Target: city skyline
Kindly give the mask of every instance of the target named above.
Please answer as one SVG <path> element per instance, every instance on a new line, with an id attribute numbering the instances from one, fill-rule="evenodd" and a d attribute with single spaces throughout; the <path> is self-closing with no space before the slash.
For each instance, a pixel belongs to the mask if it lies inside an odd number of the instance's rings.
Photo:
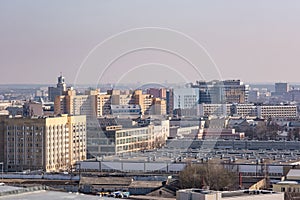
<path id="1" fill-rule="evenodd" d="M 300 41 L 298 37 L 300 30 L 295 24 L 300 23 L 300 16 L 297 9 L 299 2 L 295 1 L 282 2 L 278 1 L 251 1 L 244 2 L 234 1 L 224 2 L 168 1 L 164 2 L 150 1 L 138 2 L 128 1 L 124 2 L 114 1 L 95 1 L 90 4 L 85 4 L 81 1 L 48 2 L 20 1 L 2 1 L 0 9 L 0 21 L 3 27 L 0 36 L 0 62 L 2 73 L 0 84 L 53 84 L 58 74 L 62 72 L 70 84 L 135 83 L 141 81 L 145 83 L 180 82 L 194 82 L 198 80 L 213 80 L 240 79 L 246 83 L 253 82 L 263 83 L 268 82 L 299 82 L 297 73 L 300 62 L 297 58 L 297 53 L 300 49 Z"/>

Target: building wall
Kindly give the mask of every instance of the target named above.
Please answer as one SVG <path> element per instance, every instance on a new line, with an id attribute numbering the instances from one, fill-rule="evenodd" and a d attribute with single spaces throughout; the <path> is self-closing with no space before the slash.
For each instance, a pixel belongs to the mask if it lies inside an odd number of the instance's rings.
<path id="1" fill-rule="evenodd" d="M 67 124 L 68 120 L 66 116 L 62 117 L 56 117 L 43 119 L 40 126 L 43 126 L 44 132 L 44 146 L 42 150 L 44 151 L 44 163 L 45 161 L 44 167 L 46 171 L 50 171 L 65 170 L 71 165 L 71 159 L 69 146 L 69 142 L 71 142 L 69 138 L 71 134 L 69 128 Z M 33 120 L 29 123 L 34 123 L 35 121 Z"/>
<path id="2" fill-rule="evenodd" d="M 281 105 L 271 106 L 266 105 L 264 106 L 258 106 L 257 109 L 257 113 L 258 117 L 266 118 L 271 117 L 297 117 L 298 115 L 297 110 L 297 106 L 286 105 L 280 106 Z"/>
<path id="3" fill-rule="evenodd" d="M 3 160 L 5 164 L 5 169 L 9 171 L 36 170 L 41 169 L 47 171 L 52 171 L 65 170 L 71 167 L 71 164 L 78 160 L 85 159 L 86 150 L 84 145 L 78 145 L 78 143 L 85 141 L 86 133 L 86 129 L 77 129 L 77 125 L 81 125 L 81 127 L 85 127 L 86 120 L 84 116 L 74 116 L 70 117 L 65 115 L 59 117 L 43 118 L 1 118 L 3 134 L 2 142 L 5 150 L 3 153 Z M 76 150 L 82 153 L 78 156 L 70 152 L 73 147 L 79 148 Z M 73 134 L 82 138 L 82 141 L 72 140 Z M 69 125 L 75 125 L 76 129 L 75 130 Z"/>
<path id="4" fill-rule="evenodd" d="M 69 141 L 70 141 L 69 148 L 71 160 L 71 164 L 75 164 L 75 161 L 81 160 L 85 160 L 87 157 L 87 138 L 86 131 L 87 133 L 86 126 L 86 116 L 81 115 L 79 116 L 69 116 L 68 119 L 68 127 L 70 131 Z"/>
<path id="5" fill-rule="evenodd" d="M 166 142 L 166 140 L 169 135 L 169 120 L 160 121 L 160 125 L 150 125 L 146 127 L 131 128 L 127 129 L 115 130 L 109 130 L 105 132 L 106 137 L 110 140 L 114 140 L 115 151 L 114 153 L 117 154 L 128 152 L 133 152 L 142 150 L 151 149 L 157 148 L 163 146 Z M 110 152 L 101 152 L 104 154 L 110 154 L 114 152 L 108 151 Z"/>
<path id="6" fill-rule="evenodd" d="M 195 85 L 192 85 L 193 88 L 199 88 L 200 99 L 199 100 L 200 103 L 212 103 L 216 104 L 225 103 L 247 103 L 248 101 L 248 93 L 249 89 L 248 85 L 244 85 L 240 80 L 227 80 L 223 81 L 213 81 L 207 82 L 201 81 L 197 81 Z"/>
<path id="7" fill-rule="evenodd" d="M 213 115 L 218 116 L 226 116 L 230 115 L 230 104 L 205 104 L 201 103 L 203 104 L 199 104 L 199 113 L 200 117 Z"/>
<path id="8" fill-rule="evenodd" d="M 111 95 L 107 94 L 101 94 L 97 96 L 97 105 L 100 105 L 98 106 L 97 107 L 97 114 L 98 118 L 100 116 L 109 115 L 110 113 L 111 99 Z"/>
<path id="9" fill-rule="evenodd" d="M 54 103 L 54 113 L 56 114 L 60 114 L 81 115 L 85 115 L 89 118 L 92 118 L 97 116 L 97 114 L 100 114 L 101 110 L 99 111 L 97 101 L 98 94 L 80 95 L 76 95 L 76 91 L 71 89 L 67 91 L 65 95 L 60 96 L 56 96 Z"/>
<path id="10" fill-rule="evenodd" d="M 166 102 L 165 100 L 157 98 L 154 98 L 153 101 L 151 108 L 151 114 L 156 115 L 166 115 L 167 111 L 166 108 L 167 110 Z"/>
<path id="11" fill-rule="evenodd" d="M 276 192 L 293 192 L 300 193 L 300 184 L 296 183 L 292 184 L 294 183 L 288 183 L 290 184 L 285 183 L 287 184 L 273 184 L 273 188 L 272 190 Z"/>
<path id="12" fill-rule="evenodd" d="M 173 89 L 168 89 L 166 92 L 166 105 L 167 113 L 168 115 L 172 115 L 173 113 L 174 108 L 174 104 L 172 103 L 174 103 L 173 94 Z"/>
<path id="13" fill-rule="evenodd" d="M 66 86 L 65 79 L 62 75 L 58 77 L 58 79 L 57 86 L 55 87 L 48 87 L 48 95 L 49 101 L 55 101 L 56 96 L 61 96 L 66 90 Z"/>
<path id="14" fill-rule="evenodd" d="M 289 91 L 289 87 L 288 83 L 275 83 L 275 93 L 278 94 L 283 94 L 288 92 Z"/>
<path id="15" fill-rule="evenodd" d="M 183 190 L 178 190 L 176 193 L 176 200 L 187 200 L 185 199 L 194 200 L 220 200 L 224 199 L 229 200 L 254 200 L 258 199 L 271 200 L 284 200 L 284 193 L 272 193 L 269 191 L 265 191 L 253 192 L 245 193 L 241 191 L 231 191 L 227 192 L 211 191 L 205 191 L 198 189 L 187 189 Z"/>
<path id="16" fill-rule="evenodd" d="M 150 127 L 145 127 L 141 128 L 137 128 L 120 130 L 115 132 L 116 146 L 116 154 L 128 152 L 132 152 L 150 148 L 152 140 L 151 135 L 151 129 L 148 128 Z"/>

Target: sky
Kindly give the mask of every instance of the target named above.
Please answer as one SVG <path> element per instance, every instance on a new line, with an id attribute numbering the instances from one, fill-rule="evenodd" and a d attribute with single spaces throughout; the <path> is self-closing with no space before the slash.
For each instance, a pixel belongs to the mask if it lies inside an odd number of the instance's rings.
<path id="1" fill-rule="evenodd" d="M 300 1 L 296 0 L 209 0 L 205 1 L 173 0 L 93 0 L 49 0 L 0 0 L 0 84 L 51 84 L 56 83 L 57 77 L 61 72 L 65 77 L 68 84 L 132 83 L 193 82 L 197 80 L 230 79 L 239 79 L 245 82 L 299 82 L 300 62 L 299 56 L 300 48 Z"/>

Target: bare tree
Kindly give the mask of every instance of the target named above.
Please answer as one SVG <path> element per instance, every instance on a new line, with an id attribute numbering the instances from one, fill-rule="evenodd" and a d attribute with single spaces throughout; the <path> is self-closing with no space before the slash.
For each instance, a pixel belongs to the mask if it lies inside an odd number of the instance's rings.
<path id="1" fill-rule="evenodd" d="M 221 190 L 236 189 L 238 186 L 238 178 L 237 174 L 234 173 L 226 170 L 222 165 L 213 163 L 207 163 L 202 165 L 196 164 L 189 164 L 184 170 L 180 172 L 179 177 L 180 188 L 203 188 L 208 186 L 210 189 L 215 190 Z"/>

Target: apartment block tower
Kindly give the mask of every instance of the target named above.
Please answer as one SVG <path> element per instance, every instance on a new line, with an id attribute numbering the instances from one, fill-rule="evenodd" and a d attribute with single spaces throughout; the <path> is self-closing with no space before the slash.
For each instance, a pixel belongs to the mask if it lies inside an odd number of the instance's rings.
<path id="1" fill-rule="evenodd" d="M 81 115 L 86 115 L 88 119 L 89 118 L 94 118 L 101 114 L 102 114 L 102 107 L 100 107 L 102 102 L 102 98 L 99 97 L 99 93 L 97 90 L 93 90 L 87 91 L 85 95 L 77 95 L 75 90 L 72 88 L 68 88 L 64 95 L 58 96 L 56 96 L 54 103 L 54 113 L 57 114 Z"/>
<path id="2" fill-rule="evenodd" d="M 0 138 L 1 149 L 0 162 L 4 162 L 4 169 L 7 171 L 40 170 L 48 172 L 54 171 L 67 170 L 77 161 L 86 159 L 86 116 L 75 116 L 61 115 L 54 117 L 22 118 L 11 118 L 7 116 L 0 116 L 0 129 L 1 133 Z"/>

